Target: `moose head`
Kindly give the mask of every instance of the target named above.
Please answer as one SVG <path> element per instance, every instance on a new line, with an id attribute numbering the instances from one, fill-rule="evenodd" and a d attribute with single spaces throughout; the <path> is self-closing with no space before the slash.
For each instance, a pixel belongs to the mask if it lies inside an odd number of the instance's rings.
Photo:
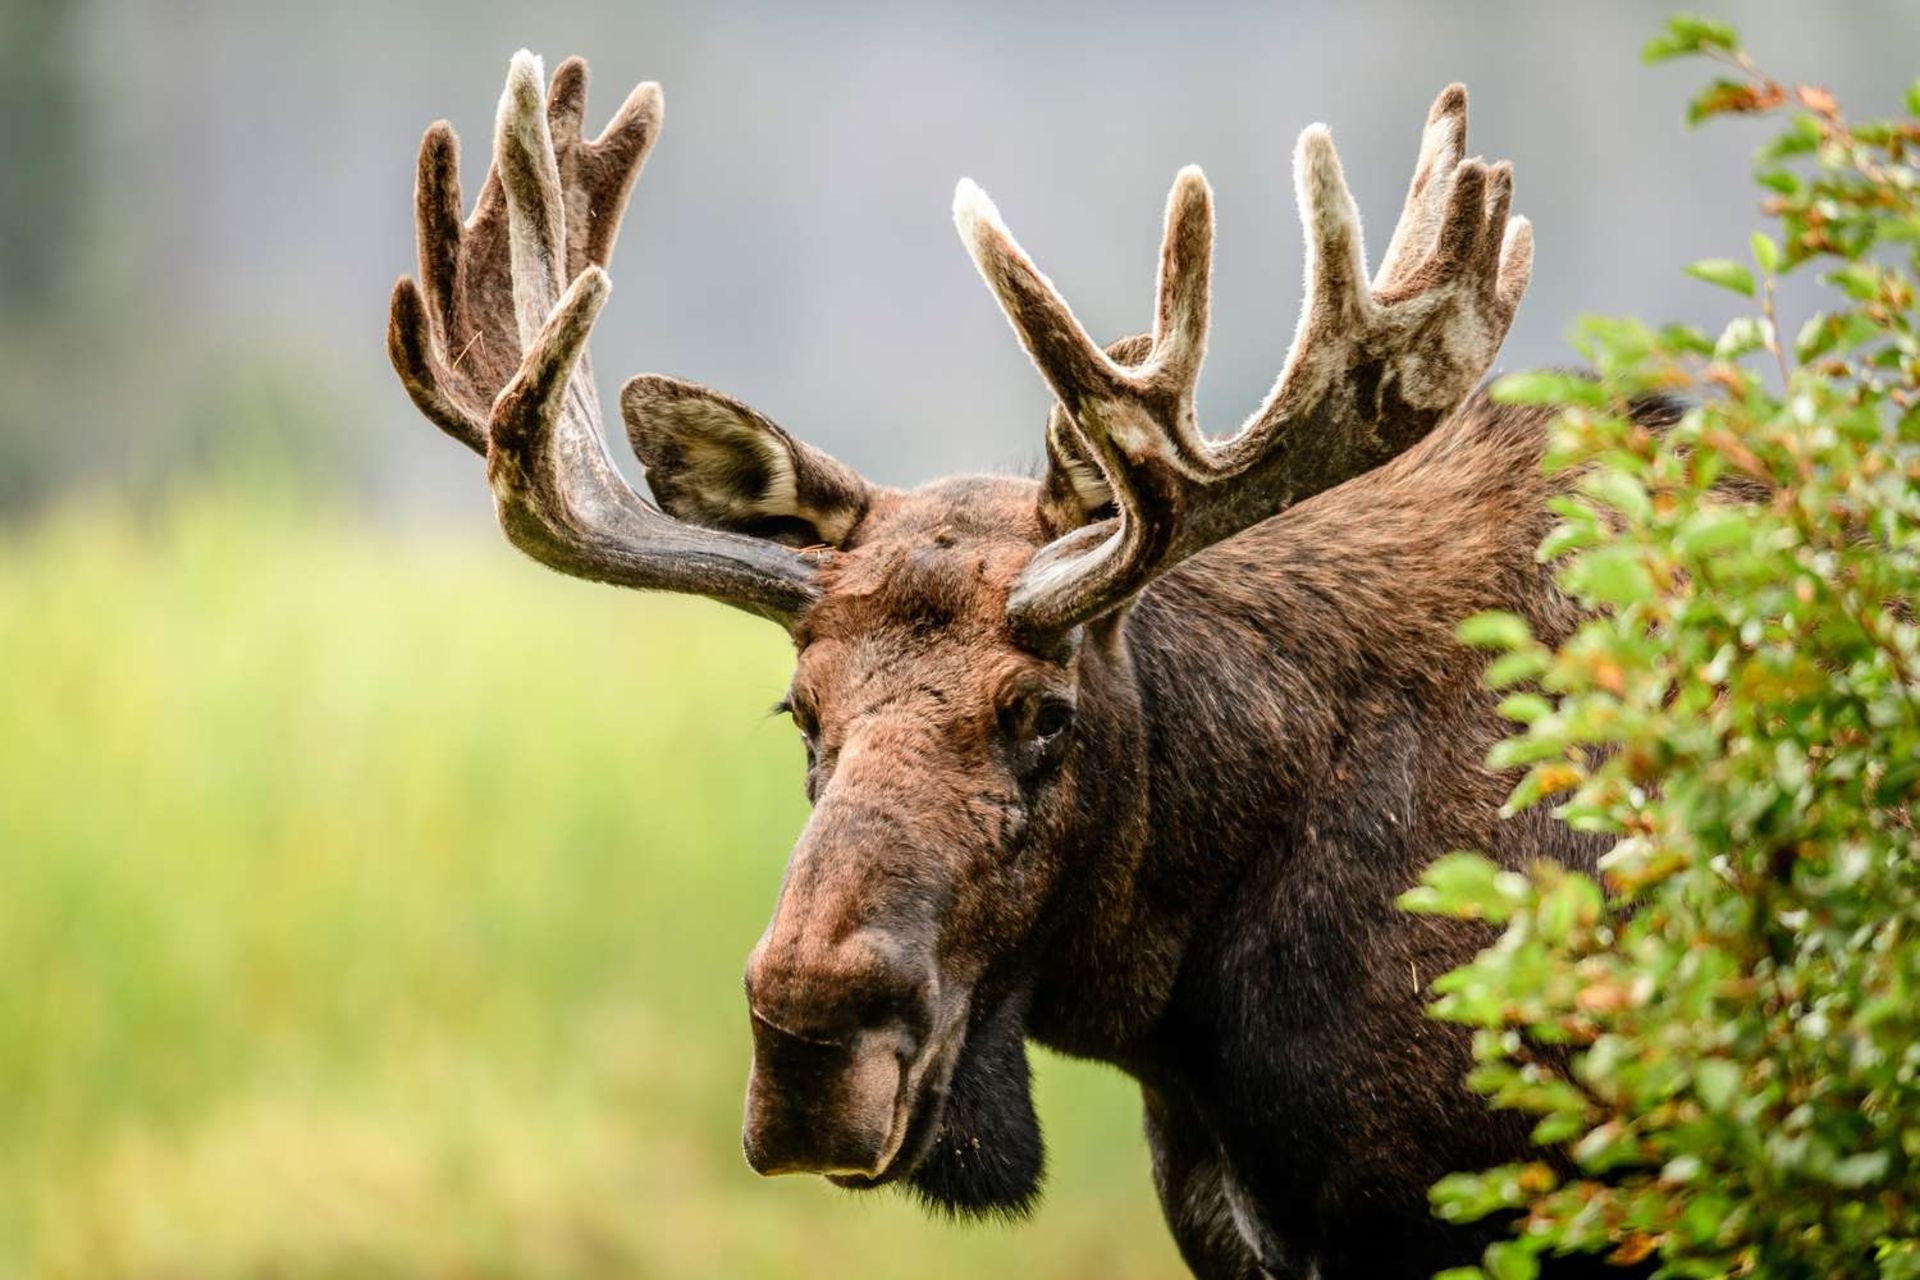
<path id="1" fill-rule="evenodd" d="M 1281 373 L 1266 401 L 1230 438 L 1205 435 L 1193 407 L 1208 328 L 1213 196 L 1197 168 L 1179 172 L 1168 201 L 1151 332 L 1101 347 L 1011 236 L 981 189 L 961 181 L 953 211 L 963 243 L 1054 396 L 1044 478 L 960 477 L 905 491 L 874 485 L 740 402 L 700 386 L 649 373 L 626 383 L 619 406 L 658 505 L 628 487 L 606 452 L 586 337 L 610 290 L 606 269 L 627 198 L 661 126 L 659 88 L 640 85 L 596 140 L 583 133 L 587 68 L 569 59 L 546 85 L 536 57 L 515 56 L 499 108 L 491 169 L 472 215 L 464 217 L 455 134 L 443 121 L 424 135 L 416 188 L 419 277 L 396 285 L 388 337 L 391 359 L 418 408 L 483 458 L 501 526 L 515 546 L 555 570 L 620 586 L 704 594 L 785 626 L 797 652 L 786 708 L 805 742 L 811 817 L 792 852 L 772 920 L 748 959 L 745 984 L 754 1048 L 743 1145 L 760 1173 L 816 1172 L 853 1187 L 905 1181 L 933 1203 L 964 1212 L 1020 1212 L 1038 1188 L 1042 1150 L 1029 1096 L 1024 1041 L 1037 968 L 1075 964 L 1058 939 L 1099 930 L 1098 907 L 1137 892 L 1148 746 L 1123 620 L 1147 587 L 1178 594 L 1177 566 L 1409 449 L 1459 406 L 1491 364 L 1528 280 L 1532 240 L 1525 220 L 1508 218 L 1511 169 L 1465 158 L 1465 91 L 1450 86 L 1430 111 L 1406 203 L 1377 273 L 1368 279 L 1358 218 L 1327 129 L 1308 127 L 1293 154 L 1307 249 L 1306 303 Z"/>

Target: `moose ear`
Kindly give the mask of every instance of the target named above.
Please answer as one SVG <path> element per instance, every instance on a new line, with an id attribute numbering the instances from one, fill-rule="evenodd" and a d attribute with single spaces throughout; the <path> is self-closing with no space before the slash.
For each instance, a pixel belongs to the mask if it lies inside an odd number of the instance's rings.
<path id="1" fill-rule="evenodd" d="M 1039 500 L 1039 517 L 1049 536 L 1056 537 L 1117 513 L 1111 488 L 1095 459 L 1089 453 L 1065 408 L 1058 403 L 1051 408 L 1046 428 L 1047 465 Z M 1136 335 L 1115 341 L 1106 348 L 1106 355 L 1122 365 L 1135 366 L 1145 359 L 1151 349 L 1152 335 Z"/>
<path id="2" fill-rule="evenodd" d="M 647 469 L 647 479 L 661 507 L 678 520 L 765 538 L 794 546 L 841 545 L 870 506 L 873 490 L 866 480 L 835 459 L 793 438 L 776 424 L 740 402 L 705 387 L 657 375 L 643 375 L 630 380 L 621 392 L 621 406 L 632 447 Z"/>

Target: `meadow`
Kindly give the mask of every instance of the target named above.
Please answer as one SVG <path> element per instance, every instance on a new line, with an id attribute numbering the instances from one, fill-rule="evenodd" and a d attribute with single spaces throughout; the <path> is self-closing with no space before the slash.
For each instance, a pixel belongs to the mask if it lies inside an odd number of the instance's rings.
<path id="1" fill-rule="evenodd" d="M 804 819 L 799 742 L 767 709 L 781 693 L 790 654 L 779 631 L 707 603 L 618 592 L 551 576 L 499 543 L 376 529 L 270 492 L 182 497 L 142 513 L 86 501 L 0 537 L 0 1125 L 0 1275 L 28 1280 L 315 1280 L 322 1277 L 1139 1277 L 1181 1274 L 1153 1203 L 1134 1090 L 1112 1071 L 1035 1056 L 1052 1167 L 1045 1204 L 1025 1227 L 937 1223 L 893 1195 L 856 1197 L 809 1179 L 758 1180 L 737 1152 L 739 1111 L 749 1054 L 739 969 L 774 900 L 785 852 Z"/>

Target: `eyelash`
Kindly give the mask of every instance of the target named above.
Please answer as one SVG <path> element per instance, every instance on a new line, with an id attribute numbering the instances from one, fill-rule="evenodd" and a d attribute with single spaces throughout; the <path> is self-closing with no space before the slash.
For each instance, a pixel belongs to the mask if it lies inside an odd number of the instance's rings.
<path id="1" fill-rule="evenodd" d="M 810 748 L 816 729 L 796 706 L 790 696 L 781 700 L 773 707 L 773 714 L 779 715 L 784 714 L 792 720 L 795 726 L 808 740 Z"/>

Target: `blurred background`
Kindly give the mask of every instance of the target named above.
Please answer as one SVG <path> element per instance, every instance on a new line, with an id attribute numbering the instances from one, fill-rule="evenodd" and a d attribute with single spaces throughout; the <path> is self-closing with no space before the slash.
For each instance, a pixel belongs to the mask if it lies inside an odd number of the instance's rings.
<path id="1" fill-rule="evenodd" d="M 1146 327 L 1162 198 L 1180 164 L 1202 163 L 1220 198 L 1215 338 L 1201 410 L 1222 431 L 1259 400 L 1282 360 L 1298 304 L 1300 247 L 1286 157 L 1302 125 L 1328 120 L 1378 248 L 1397 212 L 1426 104 L 1452 78 L 1473 89 L 1473 149 L 1512 159 L 1540 247 L 1532 290 L 1502 357 L 1506 367 L 1570 360 L 1561 335 L 1582 310 L 1716 323 L 1725 308 L 1679 268 L 1703 255 L 1745 256 L 1752 133 L 1681 125 L 1699 67 L 1641 68 L 1637 51 L 1667 5 L 1436 3 L 775 4 L 340 0 L 328 5 L 159 0 L 5 0 L 0 18 L 0 902 L 0 1277 L 1166 1276 L 1179 1273 L 1152 1200 L 1135 1096 L 1112 1072 L 1046 1059 L 1038 1067 L 1053 1168 L 1046 1205 L 1024 1228 L 960 1228 L 806 1180 L 757 1181 L 736 1152 L 748 1043 L 737 979 L 803 815 L 800 747 L 766 712 L 786 680 L 785 638 L 703 602 L 630 596 L 547 575 L 498 539 L 476 460 L 418 419 L 385 364 L 387 291 L 411 265 L 410 186 L 419 131 L 444 114 L 463 132 L 475 191 L 506 59 L 517 47 L 592 58 L 595 129 L 637 79 L 663 82 L 670 113 L 612 265 L 618 291 L 594 338 L 605 393 L 632 372 L 663 371 L 726 388 L 883 483 L 1036 463 L 1047 399 L 954 238 L 947 208 L 958 176 L 980 180 L 1098 336 Z M 1920 8 L 1907 0 L 1715 4 L 1780 75 L 1829 82 L 1858 114 L 1887 111 L 1919 68 Z"/>

